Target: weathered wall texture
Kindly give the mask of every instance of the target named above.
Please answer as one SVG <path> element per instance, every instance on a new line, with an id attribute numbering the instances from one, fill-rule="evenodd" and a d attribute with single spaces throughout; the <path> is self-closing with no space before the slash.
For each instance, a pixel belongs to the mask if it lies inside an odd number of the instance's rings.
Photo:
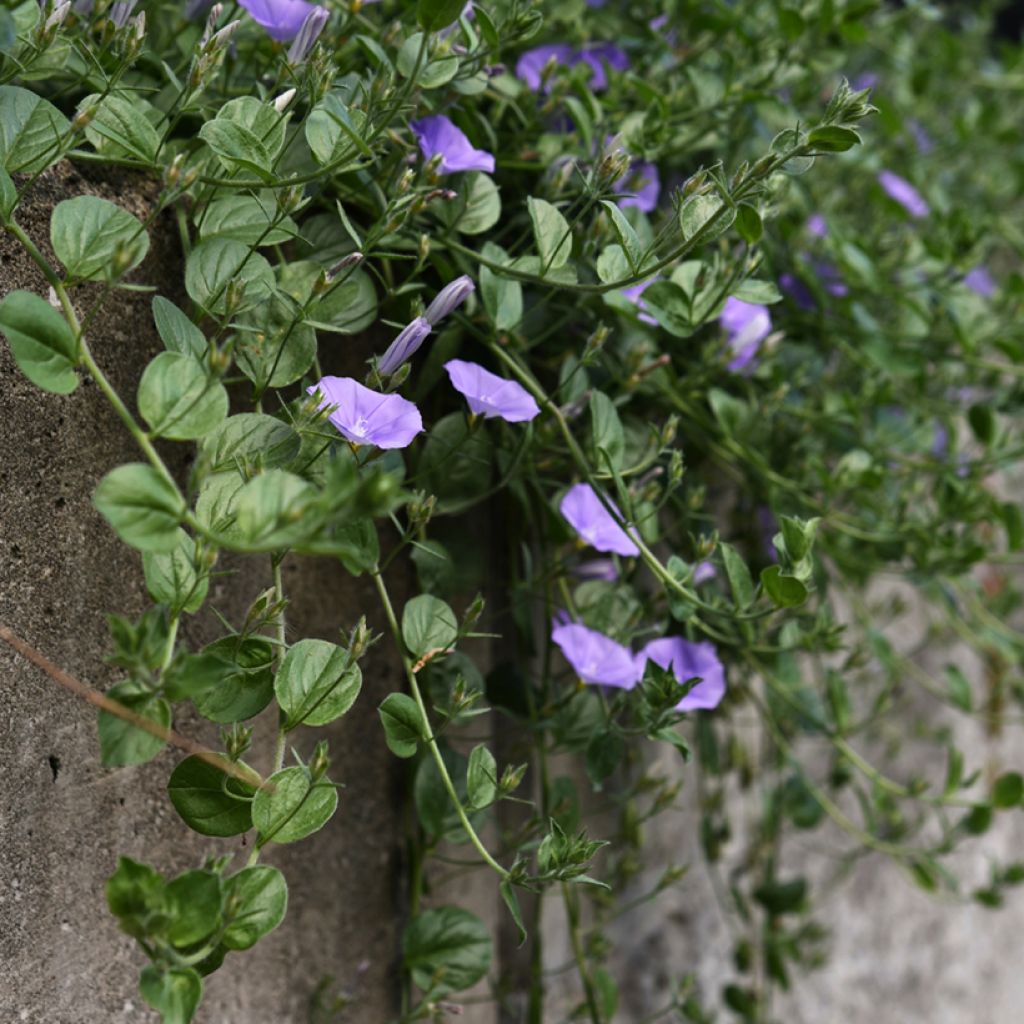
<path id="1" fill-rule="evenodd" d="M 107 1024 L 155 1021 L 136 991 L 136 978 L 146 959 L 105 909 L 104 884 L 121 853 L 152 863 L 172 875 L 239 846 L 239 840 L 213 840 L 189 833 L 164 795 L 166 780 L 181 755 L 168 749 L 150 765 L 107 771 L 99 765 L 95 712 L 4 646 L 0 649 L 0 1023 Z M 401 919 L 398 863 L 401 819 L 396 760 L 387 752 L 374 710 L 384 694 L 401 686 L 401 669 L 383 642 L 365 659 L 363 693 L 352 712 L 329 729 L 334 779 L 345 784 L 336 816 L 317 836 L 295 846 L 271 847 L 265 859 L 284 870 L 291 890 L 289 913 L 281 928 L 210 976 L 197 1024 L 308 1024 L 311 993 L 328 978 L 327 995 L 347 992 L 355 1000 L 345 1020 L 357 1024 L 380 1024 L 391 1016 L 397 994 L 394 981 Z M 103 664 L 108 645 L 105 611 L 135 618 L 147 604 L 139 556 L 119 542 L 89 502 L 94 486 L 107 469 L 140 456 L 98 389 L 87 380 L 68 398 L 41 393 L 16 370 L 5 342 L 0 342 L 0 620 L 60 666 L 102 690 L 116 680 L 118 672 Z M 381 629 L 371 585 L 344 577 L 331 562 L 303 560 L 284 565 L 290 632 L 335 639 L 364 613 Z M 95 355 L 130 406 L 145 362 L 158 351 L 146 294 L 120 292 L 88 333 Z M 147 212 L 147 190 L 128 180 L 89 181 L 66 165 L 44 177 L 19 220 L 40 245 L 48 238 L 49 211 L 58 200 L 86 192 L 112 198 L 141 216 Z M 238 574 L 213 586 L 209 604 L 237 623 L 251 599 L 267 584 L 268 572 L 248 561 Z M 180 277 L 173 221 L 154 224 L 151 253 L 133 279 L 163 288 Z M 0 294 L 22 286 L 46 295 L 44 282 L 10 240 L 0 235 Z M 215 618 L 207 611 L 184 628 L 186 640 L 198 642 L 219 636 Z M 176 728 L 208 744 L 217 744 L 215 727 L 181 715 Z M 262 721 L 256 739 L 255 768 L 268 768 L 272 721 Z M 307 733 L 292 740 L 307 757 L 317 737 Z M 167 449 L 178 472 L 184 470 L 182 445 Z"/>
<path id="2" fill-rule="evenodd" d="M 972 889 L 988 883 L 990 864 L 1024 860 L 1024 814 L 1019 810 L 999 814 L 991 831 L 943 862 L 960 877 L 964 902 L 934 900 L 913 884 L 891 860 L 878 853 L 865 856 L 837 883 L 841 856 L 852 844 L 831 822 L 812 832 L 789 836 L 781 857 L 790 874 L 807 873 L 818 910 L 816 918 L 831 930 L 828 963 L 813 973 L 794 972 L 794 988 L 775 1002 L 772 1019 L 789 1024 L 888 1024 L 898 1022 L 937 1024 L 1020 1024 L 1024 1002 L 1024 975 L 1019 966 L 1024 915 L 1024 892 L 1011 890 L 1001 911 L 986 910 L 969 899 Z M 647 767 L 650 773 L 683 781 L 683 795 L 678 812 L 665 814 L 646 828 L 646 868 L 625 900 L 651 890 L 667 863 L 691 865 L 684 882 L 620 918 L 608 932 L 615 946 L 608 965 L 622 986 L 616 1024 L 632 1024 L 669 1003 L 669 982 L 693 973 L 703 996 L 712 1002 L 725 984 L 742 982 L 732 964 L 734 940 L 730 918 L 720 909 L 728 894 L 713 884 L 701 854 L 695 773 L 674 752 L 659 746 Z M 1020 722 L 993 736 L 981 720 L 942 708 L 907 679 L 901 717 L 894 727 L 907 742 L 918 728 L 948 726 L 965 756 L 966 772 L 981 771 L 980 793 L 997 774 L 1024 766 L 1024 736 Z M 946 661 L 958 664 L 982 695 L 986 677 L 979 657 L 962 645 L 929 644 L 918 662 L 938 678 Z M 920 650 L 927 623 L 911 589 L 906 587 L 907 613 L 888 623 L 885 633 L 899 652 Z M 545 960 L 549 967 L 569 963 L 572 957 L 560 904 L 556 899 L 545 901 Z M 919 775 L 941 784 L 947 766 L 941 748 L 916 748 L 909 742 L 895 779 Z M 575 1003 L 578 987 L 571 971 L 551 979 L 548 1008 L 550 1020 L 563 1019 Z M 747 798 L 734 794 L 740 810 L 737 833 L 725 849 L 720 875 L 724 879 L 743 851 L 742 812 L 758 813 L 757 782 Z M 755 750 L 760 730 L 751 715 L 746 736 Z M 880 760 L 888 755 L 881 749 L 859 751 Z M 875 593 L 892 593 L 893 585 L 886 584 Z M 856 806 L 849 806 L 850 817 L 858 819 Z"/>

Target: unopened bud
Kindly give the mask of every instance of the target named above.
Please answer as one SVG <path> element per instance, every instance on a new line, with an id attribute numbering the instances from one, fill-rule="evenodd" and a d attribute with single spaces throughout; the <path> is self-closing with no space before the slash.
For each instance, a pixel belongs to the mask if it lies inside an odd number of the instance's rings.
<path id="1" fill-rule="evenodd" d="M 467 275 L 463 275 L 448 284 L 441 290 L 430 304 L 424 314 L 424 319 L 432 326 L 453 312 L 474 292 L 475 286 L 471 278 Z"/>
<path id="2" fill-rule="evenodd" d="M 684 473 L 684 467 L 682 454 L 678 449 L 674 449 L 670 457 L 668 472 L 668 483 L 670 487 L 673 487 L 681 481 Z"/>
<path id="3" fill-rule="evenodd" d="M 463 628 L 468 630 L 474 626 L 481 616 L 484 610 L 486 602 L 482 594 L 478 593 L 470 604 L 465 613 L 463 619 Z"/>
<path id="4" fill-rule="evenodd" d="M 584 346 L 583 359 L 585 361 L 594 356 L 601 351 L 610 335 L 610 329 L 607 325 L 602 323 L 590 334 Z"/>
<path id="5" fill-rule="evenodd" d="M 499 788 L 503 794 L 508 794 L 516 790 L 521 783 L 525 775 L 527 768 L 527 764 L 515 765 L 517 766 L 508 765 L 504 768 L 501 779 L 499 783 Z"/>
<path id="6" fill-rule="evenodd" d="M 181 178 L 181 174 L 186 158 L 186 154 L 179 152 L 173 159 L 165 171 L 164 182 L 168 189 L 173 189 L 178 185 Z"/>
<path id="7" fill-rule="evenodd" d="M 79 111 L 71 121 L 71 130 L 76 133 L 81 131 L 91 123 L 95 116 L 98 110 L 98 106 L 92 105 Z"/>
<path id="8" fill-rule="evenodd" d="M 223 12 L 223 4 L 218 2 L 211 7 L 207 16 L 205 27 L 199 42 L 200 51 L 204 48 L 210 39 Z M 206 0 L 189 0 L 185 12 L 186 17 L 190 19 L 197 16 L 205 6 Z"/>
<path id="9" fill-rule="evenodd" d="M 403 195 L 407 193 L 411 187 L 415 177 L 415 173 L 412 168 L 406 168 L 399 180 L 397 184 L 396 189 L 398 195 Z"/>
<path id="10" fill-rule="evenodd" d="M 367 623 L 366 616 L 362 616 L 352 632 L 349 641 L 349 651 L 353 661 L 358 661 L 365 653 L 374 641 L 372 633 Z"/>
<path id="11" fill-rule="evenodd" d="M 276 112 L 283 113 L 287 108 L 296 94 L 296 89 L 292 88 L 282 93 L 273 101 L 273 105 Z"/>
<path id="12" fill-rule="evenodd" d="M 316 746 L 313 757 L 309 765 L 310 776 L 313 782 L 319 781 L 325 775 L 330 765 L 330 759 L 328 753 L 328 746 L 327 741 L 322 740 Z"/>
<path id="13" fill-rule="evenodd" d="M 222 740 L 229 759 L 235 761 L 244 755 L 251 745 L 252 728 L 242 726 L 237 723 L 229 730 L 222 730 Z"/>
<path id="14" fill-rule="evenodd" d="M 225 290 L 225 312 L 230 317 L 241 305 L 244 299 L 247 283 L 243 278 L 234 278 L 228 284 Z"/>
<path id="15" fill-rule="evenodd" d="M 117 0 L 111 7 L 109 16 L 110 20 L 117 29 L 124 28 L 136 5 L 137 0 Z"/>
<path id="16" fill-rule="evenodd" d="M 418 529 L 427 524 L 434 514 L 437 500 L 435 495 L 419 492 L 407 508 L 410 524 L 414 529 Z"/>
<path id="17" fill-rule="evenodd" d="M 403 328 L 377 363 L 377 371 L 384 376 L 392 374 L 401 366 L 417 351 L 432 330 L 432 322 L 423 317 L 417 317 Z M 428 309 L 427 318 L 431 314 Z"/>
<path id="18" fill-rule="evenodd" d="M 363 261 L 364 257 L 362 252 L 356 250 L 347 254 L 334 263 L 328 270 L 327 275 L 328 282 L 332 282 L 344 271 L 359 264 Z"/>
<path id="19" fill-rule="evenodd" d="M 700 170 L 689 178 L 683 185 L 682 193 L 686 198 L 696 193 L 704 184 L 706 179 L 706 171 Z"/>
<path id="20" fill-rule="evenodd" d="M 47 18 L 44 24 L 43 31 L 44 35 L 49 35 L 55 32 L 63 23 L 71 10 L 71 4 L 70 0 L 65 0 L 57 6 L 56 6 Z M 115 8 L 119 5 L 115 4 Z"/>
<path id="21" fill-rule="evenodd" d="M 671 415 L 664 425 L 661 432 L 661 442 L 662 446 L 667 447 L 671 445 L 676 438 L 679 419 L 677 415 Z"/>
<path id="22" fill-rule="evenodd" d="M 288 51 L 287 60 L 292 67 L 297 67 L 304 63 L 330 16 L 329 11 L 325 7 L 314 6 L 303 22 Z"/>
<path id="23" fill-rule="evenodd" d="M 418 257 L 420 264 L 425 263 L 429 256 L 431 247 L 430 237 L 425 233 L 420 235 L 418 246 Z"/>
<path id="24" fill-rule="evenodd" d="M 296 185 L 281 190 L 279 194 L 279 205 L 282 212 L 287 215 L 295 212 L 302 206 L 304 199 L 304 194 L 302 185 Z"/>

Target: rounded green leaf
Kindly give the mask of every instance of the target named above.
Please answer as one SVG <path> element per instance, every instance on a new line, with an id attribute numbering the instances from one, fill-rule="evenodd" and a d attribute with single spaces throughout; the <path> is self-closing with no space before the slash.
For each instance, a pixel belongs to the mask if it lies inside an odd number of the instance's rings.
<path id="1" fill-rule="evenodd" d="M 102 710 L 99 715 L 98 726 L 102 763 L 109 767 L 142 764 L 152 760 L 166 745 L 166 741 L 118 716 Z M 171 708 L 168 702 L 130 680 L 116 684 L 106 694 L 135 714 L 167 730 L 171 723 Z"/>
<path id="2" fill-rule="evenodd" d="M 237 287 L 244 287 L 244 295 L 238 308 L 250 308 L 266 300 L 274 289 L 274 273 L 268 262 L 243 242 L 218 236 L 200 241 L 192 250 L 186 262 L 185 279 L 186 290 L 190 297 L 212 315 L 223 315 L 226 310 L 226 295 L 229 285 L 235 282 Z"/>
<path id="3" fill-rule="evenodd" d="M 271 841 L 283 844 L 297 841 L 321 829 L 333 814 L 337 806 L 338 796 L 334 786 L 324 780 L 313 785 L 307 768 L 295 766 L 274 773 L 268 781 L 267 787 L 258 791 L 252 805 L 253 823 L 260 833 L 262 842 Z"/>
<path id="4" fill-rule="evenodd" d="M 15 86 L 3 85 L 0 89 L 0 163 L 9 174 L 36 174 L 57 161 L 63 148 L 71 142 L 69 135 L 70 123 L 52 104 L 29 90 Z"/>
<path id="5" fill-rule="evenodd" d="M 194 699 L 194 704 L 201 715 L 211 721 L 221 723 L 244 721 L 255 716 L 269 704 L 273 697 L 273 646 L 268 640 L 257 636 L 246 637 L 228 636 L 216 641 L 204 648 L 204 653 L 216 655 L 234 666 L 220 681 L 217 686 Z"/>
<path id="6" fill-rule="evenodd" d="M 999 809 L 1006 809 L 1014 807 L 1020 804 L 1024 795 L 1024 778 L 1019 772 L 1011 771 L 1001 775 L 995 780 L 992 790 L 992 804 Z"/>
<path id="7" fill-rule="evenodd" d="M 140 463 L 130 463 L 118 467 L 103 477 L 94 494 L 94 503 L 123 541 L 142 551 L 169 552 L 178 546 L 178 523 L 184 512 L 182 499 L 172 485 L 151 466 Z"/>
<path id="8" fill-rule="evenodd" d="M 181 761 L 173 771 L 168 784 L 168 794 L 175 809 L 189 827 L 202 835 L 224 837 L 241 834 L 252 828 L 251 799 L 256 790 L 239 780 L 228 776 L 218 768 L 198 756 L 192 755 Z"/>
<path id="9" fill-rule="evenodd" d="M 138 390 L 138 405 L 140 413 L 149 425 L 154 435 L 176 440 L 188 440 L 202 437 L 227 417 L 229 402 L 227 391 L 218 379 L 210 377 L 202 365 L 192 357 L 175 352 L 164 352 L 154 358 L 143 373 Z"/>
<path id="10" fill-rule="evenodd" d="M 175 548 L 165 552 L 146 552 L 143 556 L 143 566 L 147 588 L 154 601 L 166 605 L 173 610 L 195 613 L 205 600 L 210 582 L 205 575 L 200 579 L 195 566 L 196 542 L 183 530 L 177 529 Z"/>
<path id="11" fill-rule="evenodd" d="M 171 881 L 166 888 L 171 919 L 167 934 L 169 941 L 175 946 L 181 948 L 201 941 L 211 935 L 220 926 L 223 901 L 220 876 L 213 872 L 205 870 L 192 870 L 184 873 Z"/>
<path id="12" fill-rule="evenodd" d="M 413 920 L 405 930 L 402 942 L 404 966 L 412 972 L 414 981 L 421 989 L 432 992 L 459 991 L 469 988 L 486 975 L 492 960 L 492 942 L 486 926 L 478 917 L 459 907 L 445 906 L 430 910 Z"/>
<path id="13" fill-rule="evenodd" d="M 79 356 L 77 341 L 65 318 L 42 298 L 30 292 L 18 290 L 6 295 L 0 305 L 0 327 L 7 339 L 19 368 L 34 384 L 47 391 L 59 394 L 68 394 L 75 390 L 79 382 L 75 370 Z"/>
<path id="14" fill-rule="evenodd" d="M 472 749 L 467 769 L 467 790 L 469 806 L 473 809 L 482 809 L 493 803 L 497 795 L 497 765 L 494 757 L 485 745 L 481 744 Z"/>
<path id="15" fill-rule="evenodd" d="M 203 985 L 200 975 L 193 968 L 174 968 L 165 971 L 151 964 L 142 970 L 139 984 L 140 992 L 148 1005 L 160 1013 L 164 1024 L 189 1024 L 202 997 Z"/>
<path id="16" fill-rule="evenodd" d="M 392 693 L 385 698 L 378 710 L 385 732 L 385 740 L 390 750 L 398 757 L 407 758 L 414 756 L 417 750 L 419 741 L 424 738 L 423 720 L 417 705 L 412 697 L 399 693 Z"/>
<path id="17" fill-rule="evenodd" d="M 287 885 L 283 874 L 272 866 L 258 865 L 243 869 L 225 880 L 225 915 L 227 922 L 222 941 L 228 948 L 238 950 L 247 949 L 279 925 L 286 915 L 288 896 Z"/>
<path id="18" fill-rule="evenodd" d="M 287 423 L 268 415 L 256 413 L 242 413 L 228 418 L 203 438 L 203 451 L 209 460 L 211 470 L 218 472 L 232 469 L 269 468 L 289 463 L 299 452 L 302 443 L 299 434 Z"/>
<path id="19" fill-rule="evenodd" d="M 50 236 L 53 250 L 64 266 L 68 277 L 81 280 L 113 280 L 142 262 L 149 249 L 149 236 L 139 219 L 109 200 L 87 195 L 62 201 L 53 210 L 50 225 Z"/>
<path id="20" fill-rule="evenodd" d="M 319 639 L 302 639 L 288 650 L 275 679 L 274 688 L 278 703 L 287 715 L 289 729 L 303 723 L 310 725 L 324 725 L 338 718 L 349 710 L 359 694 L 362 679 L 359 667 L 351 658 L 347 650 L 335 644 Z"/>
<path id="21" fill-rule="evenodd" d="M 458 623 L 454 612 L 446 602 L 432 595 L 417 595 L 404 606 L 402 618 L 402 636 L 410 652 L 418 659 L 427 654 L 446 650 L 453 646 L 458 636 Z"/>

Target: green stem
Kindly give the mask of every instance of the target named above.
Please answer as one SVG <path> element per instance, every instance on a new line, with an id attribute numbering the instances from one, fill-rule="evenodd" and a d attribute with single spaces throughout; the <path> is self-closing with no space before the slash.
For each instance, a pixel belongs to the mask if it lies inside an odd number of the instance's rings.
<path id="1" fill-rule="evenodd" d="M 593 1024 L 603 1024 L 594 989 L 593 981 L 590 975 L 583 946 L 579 918 L 579 909 L 576 894 L 570 890 L 568 883 L 562 882 L 561 887 L 568 920 L 570 936 L 575 962 L 584 991 L 589 1016 Z"/>
<path id="2" fill-rule="evenodd" d="M 385 584 L 379 570 L 375 570 L 372 574 L 388 623 L 400 652 L 411 693 L 420 713 L 428 747 L 462 827 L 471 843 L 488 866 L 504 880 L 509 878 L 509 872 L 498 863 L 486 848 L 472 824 L 459 797 L 432 730 L 427 710 L 411 663 L 405 651 L 397 619 Z"/>

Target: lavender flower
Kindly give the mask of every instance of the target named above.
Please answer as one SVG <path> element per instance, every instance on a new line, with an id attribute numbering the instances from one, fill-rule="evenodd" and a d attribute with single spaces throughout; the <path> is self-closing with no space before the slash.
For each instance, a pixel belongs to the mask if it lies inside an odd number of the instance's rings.
<path id="1" fill-rule="evenodd" d="M 357 445 L 373 445 L 382 449 L 405 448 L 422 429 L 422 420 L 417 406 L 398 395 L 375 392 L 352 379 L 328 376 L 306 390 L 309 394 L 317 393 L 322 396 L 321 408 L 337 406 L 329 416 L 330 421 L 346 439 Z"/>
<path id="2" fill-rule="evenodd" d="M 454 125 L 450 119 L 443 115 L 436 115 L 410 123 L 425 159 L 429 160 L 436 155 L 441 154 L 439 173 L 443 174 L 474 170 L 492 173 L 495 167 L 494 156 L 486 151 L 475 149 L 461 130 Z"/>
<path id="3" fill-rule="evenodd" d="M 473 413 L 488 418 L 499 417 L 508 422 L 522 422 L 531 420 L 539 415 L 540 409 L 531 395 L 518 383 L 492 373 L 475 363 L 455 359 L 444 364 L 453 387 L 465 397 Z"/>
<path id="4" fill-rule="evenodd" d="M 613 559 L 607 558 L 588 560 L 577 565 L 573 571 L 574 575 L 581 579 L 606 582 L 616 582 L 619 578 L 619 572 Z"/>
<path id="5" fill-rule="evenodd" d="M 652 163 L 635 161 L 631 164 L 627 183 L 632 193 L 618 200 L 618 206 L 622 209 L 629 207 L 634 207 L 645 213 L 653 211 L 657 206 L 660 193 L 660 180 L 657 166 Z"/>
<path id="6" fill-rule="evenodd" d="M 387 349 L 377 364 L 377 372 L 382 375 L 391 375 L 415 353 L 432 330 L 431 324 L 424 318 L 418 317 L 406 325 Z"/>
<path id="7" fill-rule="evenodd" d="M 753 363 L 761 343 L 771 331 L 772 323 L 768 308 L 763 305 L 746 302 L 731 296 L 727 300 L 718 321 L 728 334 L 728 344 L 733 356 L 727 367 L 735 373 L 753 369 Z"/>
<path id="8" fill-rule="evenodd" d="M 591 89 L 596 92 L 604 90 L 608 86 L 607 67 L 619 71 L 625 71 L 629 66 L 629 59 L 623 50 L 614 44 L 605 42 L 588 44 L 580 49 L 572 60 L 573 65 L 582 62 L 586 63 L 592 70 L 590 85 Z"/>
<path id="9" fill-rule="evenodd" d="M 696 586 L 715 577 L 717 573 L 715 566 L 710 560 L 703 560 L 694 567 L 693 582 Z"/>
<path id="10" fill-rule="evenodd" d="M 123 28 L 126 24 L 138 0 L 117 0 L 110 9 L 109 17 L 114 26 L 119 29 Z"/>
<path id="11" fill-rule="evenodd" d="M 525 51 L 519 58 L 516 65 L 515 75 L 533 91 L 540 91 L 542 84 L 543 73 L 552 58 L 557 64 L 568 64 L 573 56 L 572 48 L 564 44 L 548 44 Z M 550 92 L 550 84 L 544 90 Z"/>
<path id="12" fill-rule="evenodd" d="M 316 41 L 329 19 L 329 12 L 321 7 L 314 7 L 305 18 L 287 53 L 287 61 L 293 67 L 297 67 L 304 63 Z"/>
<path id="13" fill-rule="evenodd" d="M 299 32 L 308 16 L 314 9 L 314 5 L 304 0 L 238 0 L 240 4 L 260 26 L 264 28 L 273 39 L 280 41 L 291 41 Z"/>
<path id="14" fill-rule="evenodd" d="M 589 483 L 578 483 L 566 492 L 559 505 L 560 513 L 584 541 L 599 551 L 610 552 L 625 556 L 635 556 L 639 554 L 639 549 L 635 542 L 609 513 Z M 618 507 L 611 503 L 616 515 L 621 518 Z"/>
<path id="15" fill-rule="evenodd" d="M 927 216 L 930 211 L 929 205 L 913 185 L 905 179 L 887 170 L 883 170 L 878 175 L 877 180 L 887 195 L 898 203 L 913 217 L 918 219 Z"/>
<path id="16" fill-rule="evenodd" d="M 693 678 L 702 679 L 683 698 L 676 706 L 680 711 L 715 708 L 721 701 L 725 692 L 725 682 L 724 669 L 713 644 L 707 641 L 694 643 L 679 637 L 667 637 L 649 642 L 636 656 L 637 671 L 641 678 L 648 659 L 663 669 L 670 670 L 680 683 L 684 683 Z"/>
<path id="17" fill-rule="evenodd" d="M 638 320 L 656 327 L 659 322 L 647 311 L 649 308 L 642 296 L 646 288 L 661 278 L 655 277 L 648 280 L 621 290 L 621 294 L 636 305 Z"/>
<path id="18" fill-rule="evenodd" d="M 473 281 L 465 274 L 445 286 L 437 295 L 428 307 L 424 315 L 427 322 L 431 325 L 435 325 L 442 319 L 449 315 L 464 302 L 475 289 Z"/>
<path id="19" fill-rule="evenodd" d="M 986 267 L 979 265 L 967 273 L 963 279 L 963 283 L 978 295 L 988 298 L 994 295 L 997 289 L 996 282 Z"/>
<path id="20" fill-rule="evenodd" d="M 819 238 L 824 238 L 828 233 L 827 221 L 823 215 L 819 213 L 814 213 L 807 219 L 805 227 L 808 232 L 812 237 Z"/>
<path id="21" fill-rule="evenodd" d="M 779 288 L 788 295 L 801 310 L 812 311 L 816 308 L 814 297 L 807 285 L 798 277 L 791 272 L 785 272 L 779 276 Z"/>
<path id="22" fill-rule="evenodd" d="M 601 633 L 577 623 L 556 625 L 552 632 L 552 639 L 581 680 L 585 683 L 605 685 L 628 689 L 633 688 L 640 677 L 637 664 L 629 649 Z"/>

